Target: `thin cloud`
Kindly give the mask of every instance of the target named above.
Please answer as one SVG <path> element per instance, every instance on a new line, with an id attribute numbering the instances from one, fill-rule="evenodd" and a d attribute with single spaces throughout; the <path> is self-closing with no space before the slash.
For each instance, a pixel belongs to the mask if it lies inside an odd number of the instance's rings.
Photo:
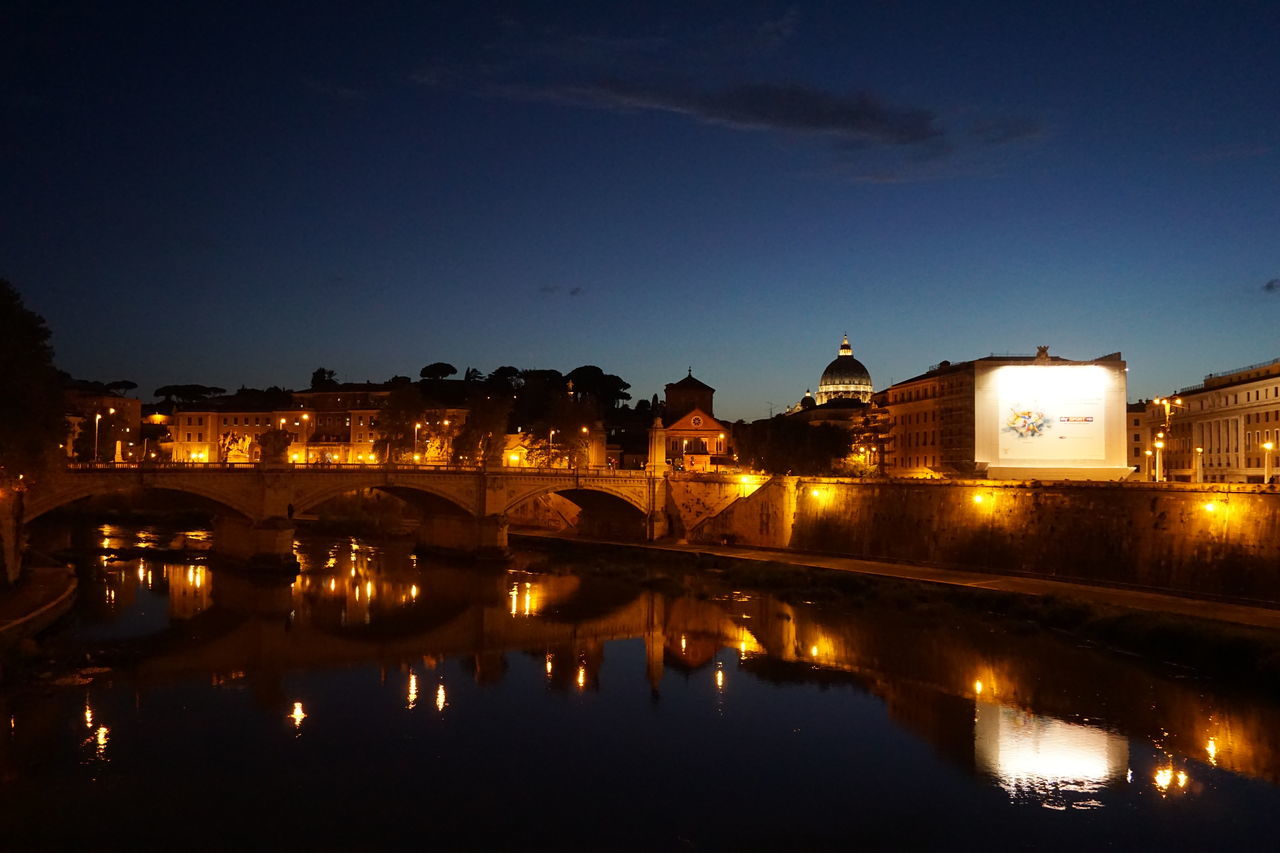
<path id="1" fill-rule="evenodd" d="M 982 144 L 993 146 L 1006 145 L 1022 141 L 1040 139 L 1044 134 L 1043 124 L 1033 119 L 1018 117 L 980 119 L 969 125 L 969 133 Z"/>
<path id="2" fill-rule="evenodd" d="M 829 135 L 854 146 L 867 145 L 906 146 L 940 142 L 946 135 L 932 110 L 895 108 L 868 92 L 844 96 L 801 84 L 743 84 L 712 92 L 669 86 L 663 87 L 611 81 L 588 85 L 568 86 L 543 90 L 542 95 L 600 108 L 660 111 L 683 115 L 697 120 L 744 130 L 771 130 Z"/>

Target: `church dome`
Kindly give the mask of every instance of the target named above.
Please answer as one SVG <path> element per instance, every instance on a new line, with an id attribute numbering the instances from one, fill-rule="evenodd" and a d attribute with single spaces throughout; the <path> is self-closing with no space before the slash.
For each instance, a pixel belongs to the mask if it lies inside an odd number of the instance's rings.
<path id="1" fill-rule="evenodd" d="M 818 388 L 817 401 L 820 405 L 835 399 L 856 399 L 865 402 L 869 401 L 872 393 L 871 379 L 868 371 L 862 363 L 853 357 L 847 334 L 842 340 L 838 355 L 824 370 Z"/>

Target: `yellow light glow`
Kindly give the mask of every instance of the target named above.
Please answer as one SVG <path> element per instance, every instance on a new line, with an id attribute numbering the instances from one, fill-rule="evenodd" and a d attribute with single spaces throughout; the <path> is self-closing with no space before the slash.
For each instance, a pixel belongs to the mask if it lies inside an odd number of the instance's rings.
<path id="1" fill-rule="evenodd" d="M 515 453 L 511 453 L 508 458 L 511 464 L 516 465 L 519 461 L 519 456 Z"/>
<path id="2" fill-rule="evenodd" d="M 97 729 L 95 739 L 95 754 L 98 759 L 104 758 L 105 751 L 109 738 L 109 727 L 102 726 Z"/>
<path id="3" fill-rule="evenodd" d="M 976 494 L 972 496 L 972 501 L 976 504 L 980 504 L 984 502 L 984 496 L 980 494 Z"/>
<path id="4" fill-rule="evenodd" d="M 410 597 L 415 600 L 418 596 L 419 590 L 416 584 L 411 585 L 410 592 Z"/>
<path id="5" fill-rule="evenodd" d="M 812 645 L 810 648 L 810 656 L 815 658 L 818 656 L 819 650 L 817 645 Z"/>
<path id="6" fill-rule="evenodd" d="M 576 683 L 579 689 L 584 689 L 586 682 L 586 669 L 584 665 L 580 665 L 577 670 Z"/>
<path id="7" fill-rule="evenodd" d="M 1216 766 L 1216 757 L 1218 750 L 1216 739 L 1212 737 L 1208 739 L 1205 749 L 1209 759 L 1210 763 Z"/>
<path id="8" fill-rule="evenodd" d="M 329 590 L 332 592 L 336 590 L 336 579 L 331 577 L 329 584 Z"/>
<path id="9" fill-rule="evenodd" d="M 1208 502 L 1203 505 L 1203 509 L 1207 512 L 1215 512 L 1217 508 L 1217 504 L 1214 502 Z"/>
<path id="10" fill-rule="evenodd" d="M 545 656 L 545 670 L 547 675 L 550 676 L 553 671 L 553 655 L 549 653 Z"/>
<path id="11" fill-rule="evenodd" d="M 299 701 L 294 701 L 292 711 L 287 717 L 292 720 L 296 730 L 300 729 L 303 720 L 308 716 L 303 709 L 303 703 Z"/>
<path id="12" fill-rule="evenodd" d="M 435 705 L 438 712 L 442 712 L 447 704 L 446 693 L 444 685 L 441 683 L 437 688 Z"/>
<path id="13" fill-rule="evenodd" d="M 1172 768 L 1160 768 L 1154 775 L 1154 781 L 1157 788 L 1163 793 L 1169 788 L 1173 781 L 1174 773 Z"/>
<path id="14" fill-rule="evenodd" d="M 681 635 L 680 640 L 680 644 L 681 652 L 684 653 L 687 649 L 687 639 L 686 635 Z"/>
<path id="15" fill-rule="evenodd" d="M 1262 448 L 1267 451 L 1270 451 L 1274 449 L 1274 443 L 1269 441 L 1262 444 Z"/>
<path id="16" fill-rule="evenodd" d="M 1188 775 L 1183 771 L 1178 771 L 1175 776 L 1177 784 L 1179 788 L 1185 788 L 1188 781 Z"/>
<path id="17" fill-rule="evenodd" d="M 975 680 L 973 688 L 975 695 L 981 695 L 983 691 L 984 686 L 982 680 Z"/>
<path id="18" fill-rule="evenodd" d="M 85 728 L 93 728 L 93 712 L 91 707 L 86 703 L 84 712 Z"/>
<path id="19" fill-rule="evenodd" d="M 416 705 L 418 697 L 418 685 L 416 673 L 410 670 L 409 675 L 407 698 L 407 708 L 412 711 Z"/>
<path id="20" fill-rule="evenodd" d="M 725 683 L 725 675 L 723 669 L 718 668 L 715 672 L 715 685 L 718 690 L 723 690 Z"/>

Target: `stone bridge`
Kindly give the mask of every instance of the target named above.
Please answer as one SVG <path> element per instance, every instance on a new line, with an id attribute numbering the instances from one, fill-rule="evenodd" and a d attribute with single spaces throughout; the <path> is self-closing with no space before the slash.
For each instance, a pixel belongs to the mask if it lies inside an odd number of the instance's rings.
<path id="1" fill-rule="evenodd" d="M 502 554 L 507 547 L 508 513 L 520 504 L 553 493 L 576 503 L 586 516 L 609 516 L 615 533 L 620 527 L 637 540 L 658 538 L 666 533 L 665 478 L 643 471 L 624 471 L 605 468 L 561 469 L 336 466 L 325 467 L 237 465 L 71 466 L 21 490 L 10 488 L 0 493 L 5 566 L 18 566 L 22 525 L 50 511 L 89 496 L 140 490 L 161 490 L 195 496 L 215 505 L 215 548 L 226 555 L 259 563 L 292 562 L 294 518 L 341 494 L 373 489 L 392 494 L 414 507 L 420 517 L 419 540 L 430 547 L 485 556 Z"/>

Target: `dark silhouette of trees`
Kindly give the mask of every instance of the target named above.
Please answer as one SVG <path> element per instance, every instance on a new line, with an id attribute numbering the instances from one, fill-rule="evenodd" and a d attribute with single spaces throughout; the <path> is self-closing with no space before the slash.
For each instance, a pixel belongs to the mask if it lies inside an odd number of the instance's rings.
<path id="1" fill-rule="evenodd" d="M 422 418 L 425 402 L 419 387 L 404 376 L 404 381 L 397 384 L 383 400 L 377 419 L 377 428 L 380 439 L 383 443 L 388 461 L 393 461 L 396 454 L 412 450 L 415 424 Z"/>
<path id="2" fill-rule="evenodd" d="M 617 375 L 607 374 L 596 365 L 584 365 L 570 371 L 566 378 L 574 383 L 574 394 L 584 394 L 590 397 L 602 413 L 615 408 L 623 401 L 632 399 L 627 390 L 632 386 Z"/>
<path id="3" fill-rule="evenodd" d="M 420 378 L 427 380 L 441 380 L 458 373 L 457 368 L 451 364 L 443 362 L 435 362 L 423 367 L 420 372 Z"/>
<path id="4" fill-rule="evenodd" d="M 153 395 L 164 399 L 167 404 L 176 401 L 189 404 L 206 400 L 211 397 L 226 394 L 226 389 L 214 386 L 207 386 L 196 384 L 173 384 L 154 389 Z"/>
<path id="5" fill-rule="evenodd" d="M 750 424 L 741 423 L 734 425 L 733 436 L 739 459 L 742 464 L 774 474 L 818 475 L 831 474 L 850 453 L 853 437 L 851 430 L 829 424 L 812 425 L 783 415 L 777 415 L 771 419 L 757 421 Z"/>
<path id="6" fill-rule="evenodd" d="M 309 389 L 315 391 L 337 389 L 340 385 L 336 380 L 336 372 L 319 366 L 312 374 Z"/>
<path id="7" fill-rule="evenodd" d="M 43 318 L 26 308 L 19 293 L 8 281 L 0 279 L 0 478 L 34 473 L 51 460 L 66 431 L 63 394 L 64 377 L 54 366 L 52 349 L 49 343 L 50 333 Z"/>

